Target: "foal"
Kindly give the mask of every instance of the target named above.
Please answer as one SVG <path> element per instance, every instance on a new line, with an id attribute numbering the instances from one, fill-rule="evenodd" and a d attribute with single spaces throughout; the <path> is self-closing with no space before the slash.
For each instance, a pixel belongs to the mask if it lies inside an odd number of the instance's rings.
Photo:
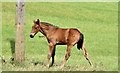
<path id="1" fill-rule="evenodd" d="M 57 27 L 51 24 L 44 22 L 40 22 L 40 21 L 38 18 L 37 21 L 34 21 L 34 25 L 32 27 L 31 34 L 30 32 L 30 37 L 33 38 L 39 31 L 47 38 L 49 45 L 48 60 L 48 62 L 47 67 L 48 67 L 52 66 L 54 62 L 55 50 L 56 45 L 67 45 L 67 48 L 65 57 L 64 62 L 61 66 L 61 67 L 65 67 L 64 66 L 69 58 L 70 56 L 71 49 L 76 43 L 77 45 L 77 47 L 80 51 L 80 48 L 83 50 L 85 57 L 88 61 L 91 66 L 92 64 L 88 56 L 88 54 L 85 48 L 84 43 L 84 37 L 83 35 L 78 29 L 72 28 L 65 29 Z M 52 62 L 50 66 L 50 59 L 52 56 Z"/>

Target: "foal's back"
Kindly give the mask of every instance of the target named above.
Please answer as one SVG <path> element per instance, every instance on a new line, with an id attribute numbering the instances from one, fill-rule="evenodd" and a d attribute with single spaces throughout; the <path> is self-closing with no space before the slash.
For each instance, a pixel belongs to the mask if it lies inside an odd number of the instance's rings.
<path id="1" fill-rule="evenodd" d="M 57 28 L 55 32 L 52 36 L 52 37 L 55 41 L 56 39 L 56 43 L 61 45 L 70 44 L 76 44 L 76 42 L 78 42 L 80 35 L 80 31 L 78 29 L 72 28 L 67 28 L 69 29 L 65 28 L 67 29 L 63 28 L 58 28 L 58 30 Z"/>

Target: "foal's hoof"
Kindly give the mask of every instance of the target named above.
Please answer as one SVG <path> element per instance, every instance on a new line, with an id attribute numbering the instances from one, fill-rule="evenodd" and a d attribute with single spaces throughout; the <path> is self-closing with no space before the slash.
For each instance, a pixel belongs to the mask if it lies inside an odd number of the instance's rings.
<path id="1" fill-rule="evenodd" d="M 92 63 L 89 65 L 93 67 L 93 64 Z"/>
<path id="2" fill-rule="evenodd" d="M 61 70 L 64 66 L 64 64 L 60 66 L 60 68 Z"/>
<path id="3" fill-rule="evenodd" d="M 89 62 L 90 66 L 94 66 L 93 65 L 91 61 Z"/>
<path id="4" fill-rule="evenodd" d="M 50 64 L 46 65 L 47 68 L 51 67 L 48 65 Z"/>

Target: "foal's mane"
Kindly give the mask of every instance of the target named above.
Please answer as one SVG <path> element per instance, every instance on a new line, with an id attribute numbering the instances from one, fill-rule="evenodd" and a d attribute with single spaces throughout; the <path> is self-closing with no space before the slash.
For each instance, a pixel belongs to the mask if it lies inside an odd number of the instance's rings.
<path id="1" fill-rule="evenodd" d="M 43 24 L 48 26 L 52 26 L 58 28 L 59 28 L 59 27 L 49 23 L 45 22 L 40 22 Z"/>

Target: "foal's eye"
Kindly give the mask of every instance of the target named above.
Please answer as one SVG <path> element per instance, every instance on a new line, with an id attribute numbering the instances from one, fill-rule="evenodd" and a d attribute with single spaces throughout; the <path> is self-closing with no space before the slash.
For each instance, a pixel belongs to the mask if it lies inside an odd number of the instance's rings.
<path id="1" fill-rule="evenodd" d="M 36 27 L 35 29 L 37 29 Z"/>

